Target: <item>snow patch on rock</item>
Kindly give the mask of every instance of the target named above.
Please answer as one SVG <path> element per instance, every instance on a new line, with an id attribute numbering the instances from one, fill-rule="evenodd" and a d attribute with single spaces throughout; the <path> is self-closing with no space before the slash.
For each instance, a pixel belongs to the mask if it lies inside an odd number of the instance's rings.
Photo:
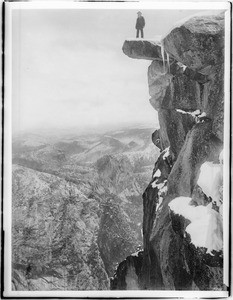
<path id="1" fill-rule="evenodd" d="M 213 202 L 215 202 L 219 207 L 222 203 L 221 198 L 221 194 L 220 190 L 223 183 L 223 173 L 222 166 L 219 164 L 215 164 L 212 162 L 206 162 L 201 166 L 200 170 L 200 174 L 198 178 L 197 184 L 201 187 L 206 196 L 211 197 Z"/>
<path id="2" fill-rule="evenodd" d="M 198 116 L 199 114 L 200 116 L 200 110 L 197 110 L 190 112 L 179 109 L 176 109 L 177 112 L 184 114 L 189 114 L 194 117 Z"/>
<path id="3" fill-rule="evenodd" d="M 186 232 L 190 234 L 192 241 L 193 244 L 197 247 L 203 247 L 207 248 L 207 253 L 212 254 L 211 252 L 214 250 L 217 251 L 221 251 L 223 248 L 223 233 L 222 220 L 220 214 L 218 213 L 214 210 L 210 208 L 208 209 L 209 205 L 211 208 L 211 204 L 209 204 L 206 208 L 206 215 L 200 219 L 196 220 L 187 226 L 186 231 Z"/>
<path id="4" fill-rule="evenodd" d="M 199 116 L 198 114 L 198 118 L 206 117 L 206 113 L 204 112 L 202 112 Z"/>
<path id="5" fill-rule="evenodd" d="M 164 182 L 158 183 L 158 180 L 156 180 L 152 183 L 152 187 L 155 188 L 159 189 L 158 190 L 158 203 L 156 207 L 156 211 L 158 210 L 161 205 L 162 204 L 164 195 L 167 193 L 167 188 L 166 183 L 167 185 L 167 180 L 162 181 Z"/>
<path id="6" fill-rule="evenodd" d="M 170 152 L 170 146 L 166 148 L 165 148 L 164 152 L 165 152 L 163 156 L 163 160 L 164 160 L 169 156 Z"/>
<path id="7" fill-rule="evenodd" d="M 182 216 L 191 221 L 193 221 L 199 217 L 201 217 L 198 210 L 195 210 L 195 207 L 190 205 L 190 200 L 191 202 L 192 198 L 186 197 L 178 197 L 174 199 L 168 204 L 171 210 L 176 214 L 182 215 Z M 202 212 L 201 210 L 200 213 Z"/>
<path id="8" fill-rule="evenodd" d="M 185 111 L 180 109 L 176 109 L 176 111 L 182 114 L 188 114 L 192 116 L 194 119 L 195 117 L 195 122 L 197 123 L 204 122 L 204 120 L 202 119 L 201 121 L 201 118 L 204 118 L 207 116 L 206 112 L 202 112 L 202 114 L 199 109 L 194 111 Z"/>
<path id="9" fill-rule="evenodd" d="M 167 188 L 166 184 L 167 180 L 165 180 L 164 183 L 163 187 L 161 189 L 160 187 L 159 194 L 166 193 L 167 192 Z"/>
<path id="10" fill-rule="evenodd" d="M 191 242 L 197 247 L 203 247 L 207 248 L 207 253 L 212 254 L 212 250 L 219 251 L 223 249 L 223 234 L 222 219 L 220 214 L 216 211 L 212 209 L 212 203 L 206 206 L 191 206 L 190 204 L 191 198 L 187 197 L 178 197 L 173 199 L 169 204 L 170 209 L 176 214 L 178 214 L 191 221 L 191 223 L 186 227 L 185 231 L 190 234 Z"/>
<path id="11" fill-rule="evenodd" d="M 130 255 L 132 256 L 136 256 L 137 258 L 140 251 L 138 251 L 132 254 Z"/>
<path id="12" fill-rule="evenodd" d="M 153 176 L 153 178 L 158 177 L 162 176 L 161 175 L 161 173 L 160 169 L 158 169 Z"/>
<path id="13" fill-rule="evenodd" d="M 156 183 L 159 181 L 157 180 L 156 180 L 151 184 L 153 188 L 156 188 L 160 190 L 162 188 L 163 188 L 165 183 L 164 182 L 160 183 Z"/>
<path id="14" fill-rule="evenodd" d="M 177 62 L 177 65 L 183 69 L 183 73 L 187 67 L 187 66 L 181 63 L 182 62 Z"/>

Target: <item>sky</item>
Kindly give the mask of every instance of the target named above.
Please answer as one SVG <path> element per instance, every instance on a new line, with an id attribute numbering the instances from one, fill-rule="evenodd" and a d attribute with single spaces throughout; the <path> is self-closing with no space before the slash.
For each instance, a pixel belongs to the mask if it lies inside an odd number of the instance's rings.
<path id="1" fill-rule="evenodd" d="M 132 59 L 123 54 L 122 47 L 125 39 L 134 38 L 136 33 L 135 26 L 137 14 L 137 10 L 126 9 L 120 10 L 86 9 L 14 9 L 12 16 L 12 120 L 13 132 L 28 130 L 52 128 L 57 129 L 73 127 L 78 128 L 90 128 L 118 126 L 132 123 L 157 124 L 157 113 L 149 103 L 149 98 L 147 78 L 147 70 L 151 61 Z M 145 38 L 152 39 L 156 36 L 166 34 L 176 21 L 198 12 L 193 10 L 141 10 L 146 20 Z"/>

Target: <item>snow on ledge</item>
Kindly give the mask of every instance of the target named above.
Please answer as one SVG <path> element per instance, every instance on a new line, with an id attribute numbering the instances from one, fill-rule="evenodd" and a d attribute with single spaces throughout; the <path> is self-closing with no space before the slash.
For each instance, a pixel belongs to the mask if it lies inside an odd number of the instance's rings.
<path id="1" fill-rule="evenodd" d="M 161 175 L 161 171 L 162 170 L 158 169 L 157 170 L 153 176 L 153 178 L 158 177 L 162 176 Z"/>
<path id="2" fill-rule="evenodd" d="M 193 116 L 194 117 L 198 116 L 199 114 L 200 116 L 200 110 L 197 110 L 190 112 L 179 109 L 176 109 L 177 112 L 184 114 L 189 114 Z"/>
<path id="3" fill-rule="evenodd" d="M 198 118 L 206 117 L 206 113 L 204 112 L 202 112 L 199 116 L 198 114 Z"/>
<path id="4" fill-rule="evenodd" d="M 159 190 L 163 188 L 165 184 L 165 182 L 157 183 L 158 180 L 154 180 L 156 181 L 152 182 L 151 186 L 153 187 L 151 188 L 157 188 Z"/>
<path id="5" fill-rule="evenodd" d="M 159 197 L 158 202 L 156 206 L 156 212 L 163 207 L 162 206 L 162 205 L 164 197 L 166 195 L 167 191 L 168 190 L 166 184 L 165 186 L 166 182 L 163 187 L 159 190 L 158 195 Z M 162 196 L 163 194 L 164 196 Z"/>
<path id="6" fill-rule="evenodd" d="M 131 254 L 130 256 L 134 256 L 138 257 L 138 255 L 140 251 L 138 251 L 136 252 Z"/>
<path id="7" fill-rule="evenodd" d="M 211 197 L 213 202 L 215 202 L 218 206 L 222 205 L 220 200 L 221 196 L 220 189 L 223 183 L 223 174 L 222 165 L 218 164 L 214 164 L 213 162 L 206 162 L 201 165 L 200 172 L 197 183 L 202 189 L 206 196 Z"/>
<path id="8" fill-rule="evenodd" d="M 174 199 L 168 204 L 168 205 L 172 211 L 176 214 L 180 215 L 191 221 L 193 221 L 199 217 L 197 216 L 201 217 L 195 209 L 195 207 L 190 205 L 192 198 L 186 197 L 178 197 Z"/>
<path id="9" fill-rule="evenodd" d="M 177 62 L 177 65 L 183 69 L 183 73 L 187 67 L 187 66 L 181 63 L 182 62 Z"/>
<path id="10" fill-rule="evenodd" d="M 176 214 L 181 215 L 192 222 L 186 227 L 185 231 L 190 234 L 191 242 L 197 247 L 203 247 L 207 248 L 207 253 L 212 254 L 212 250 L 219 251 L 223 249 L 223 228 L 221 215 L 216 211 L 212 209 L 212 203 L 206 206 L 199 205 L 195 207 L 190 205 L 191 198 L 187 197 L 178 197 L 173 199 L 169 204 L 170 209 Z"/>
<path id="11" fill-rule="evenodd" d="M 169 156 L 170 152 L 170 146 L 166 148 L 165 148 L 164 152 L 165 152 L 163 156 L 163 160 L 164 160 Z"/>
<path id="12" fill-rule="evenodd" d="M 152 184 L 151 183 L 152 188 L 157 188 L 158 190 L 158 202 L 156 206 L 156 211 L 158 211 L 158 209 L 161 209 L 163 200 L 165 195 L 166 195 L 168 189 L 167 186 L 167 180 L 162 181 L 164 182 L 158 183 L 157 184 L 158 180 L 157 178 Z"/>
<path id="13" fill-rule="evenodd" d="M 180 109 L 176 109 L 176 111 L 182 114 L 188 114 L 192 116 L 194 119 L 195 117 L 195 122 L 198 123 L 203 122 L 203 120 L 200 120 L 203 118 L 207 116 L 206 112 L 202 112 L 202 114 L 199 109 L 194 111 L 185 111 Z"/>

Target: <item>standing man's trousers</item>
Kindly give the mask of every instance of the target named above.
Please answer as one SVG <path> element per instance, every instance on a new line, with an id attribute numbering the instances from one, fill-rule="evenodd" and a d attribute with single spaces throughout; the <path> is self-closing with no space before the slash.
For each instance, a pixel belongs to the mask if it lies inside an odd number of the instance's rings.
<path id="1" fill-rule="evenodd" d="M 143 31 L 143 29 L 137 29 L 137 33 L 136 38 L 139 38 L 139 30 L 141 33 L 141 38 L 145 37 L 144 36 Z"/>

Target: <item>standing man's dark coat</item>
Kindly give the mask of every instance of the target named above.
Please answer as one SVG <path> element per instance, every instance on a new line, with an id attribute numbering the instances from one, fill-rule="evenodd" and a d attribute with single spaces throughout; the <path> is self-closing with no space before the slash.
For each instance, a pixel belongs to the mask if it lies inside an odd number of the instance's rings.
<path id="1" fill-rule="evenodd" d="M 138 14 L 138 18 L 137 19 L 135 29 L 136 27 L 137 33 L 136 38 L 140 37 L 139 36 L 139 32 L 141 32 L 141 38 L 145 37 L 144 36 L 143 31 L 144 26 L 145 28 L 145 21 L 144 17 L 143 17 L 141 12 L 140 11 L 136 14 Z"/>

